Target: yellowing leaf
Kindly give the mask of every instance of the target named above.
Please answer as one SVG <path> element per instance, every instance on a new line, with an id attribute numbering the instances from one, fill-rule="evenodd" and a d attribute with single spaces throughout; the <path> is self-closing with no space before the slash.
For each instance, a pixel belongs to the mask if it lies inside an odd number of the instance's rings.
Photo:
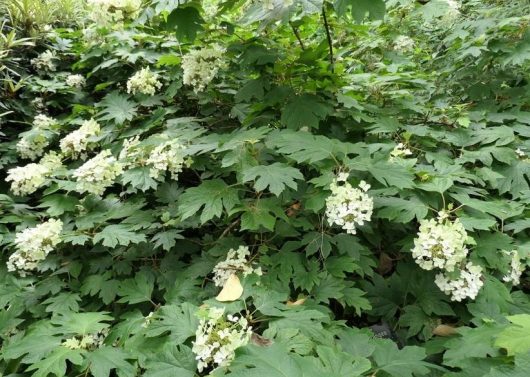
<path id="1" fill-rule="evenodd" d="M 297 306 L 301 305 L 305 302 L 307 298 L 305 296 L 294 301 L 287 301 L 286 305 L 289 306 Z"/>
<path id="2" fill-rule="evenodd" d="M 433 329 L 433 334 L 439 336 L 450 336 L 457 333 L 456 328 L 452 326 L 443 324 L 440 324 Z"/>
<path id="3" fill-rule="evenodd" d="M 241 284 L 239 279 L 236 274 L 232 274 L 227 280 L 224 285 L 223 288 L 215 299 L 221 302 L 234 301 L 240 298 L 243 292 L 243 288 Z"/>

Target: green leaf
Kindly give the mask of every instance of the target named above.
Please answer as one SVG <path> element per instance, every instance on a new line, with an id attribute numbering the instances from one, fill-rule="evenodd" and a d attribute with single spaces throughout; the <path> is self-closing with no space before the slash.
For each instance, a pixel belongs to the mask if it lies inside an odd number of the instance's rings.
<path id="1" fill-rule="evenodd" d="M 318 128 L 319 122 L 332 112 L 332 109 L 329 104 L 323 103 L 321 99 L 314 95 L 304 94 L 293 98 L 283 107 L 281 118 L 281 122 L 287 126 L 287 128 L 298 130 L 304 127 L 308 127 L 309 129 Z"/>
<path id="2" fill-rule="evenodd" d="M 461 327 L 456 330 L 461 336 L 449 340 L 444 346 L 449 349 L 444 354 L 444 364 L 451 366 L 460 366 L 463 361 L 469 358 L 484 358 L 488 356 L 497 356 L 499 353 L 498 349 L 493 346 L 493 339 L 500 331 L 502 329 L 491 324 L 484 324 L 477 328 Z"/>
<path id="3" fill-rule="evenodd" d="M 252 345 L 248 345 L 242 349 L 238 356 L 234 361 L 234 366 L 244 366 L 246 369 L 237 370 L 227 375 L 233 377 L 306 377 L 298 364 L 288 351 L 282 346 L 275 343 L 268 347 L 260 347 Z M 252 367 L 247 370 L 246 367 Z"/>
<path id="4" fill-rule="evenodd" d="M 77 198 L 73 196 L 68 196 L 61 194 L 54 194 L 52 195 L 46 196 L 41 200 L 41 204 L 37 208 L 47 208 L 47 213 L 51 216 L 55 217 L 61 215 L 66 212 L 71 212 L 75 210 L 76 206 L 79 202 Z"/>
<path id="5" fill-rule="evenodd" d="M 334 0 L 334 7 L 338 16 L 343 16 L 351 6 L 351 13 L 354 18 L 358 23 L 364 20 L 367 15 L 368 15 L 370 19 L 382 19 L 385 14 L 385 2 L 382 0 Z"/>
<path id="6" fill-rule="evenodd" d="M 519 233 L 526 229 L 530 228 L 530 219 L 522 219 L 511 222 L 504 226 L 504 230 L 507 231 L 512 231 L 515 233 Z"/>
<path id="7" fill-rule="evenodd" d="M 201 212 L 200 219 L 202 224 L 215 217 L 220 217 L 223 212 L 223 207 L 228 213 L 232 208 L 239 203 L 238 191 L 230 187 L 221 179 L 215 179 L 213 180 L 203 181 L 200 186 L 187 189 L 179 198 L 179 203 L 178 212 L 183 220 Z"/>
<path id="8" fill-rule="evenodd" d="M 126 246 L 132 243 L 134 244 L 147 241 L 145 235 L 131 230 L 130 226 L 122 224 L 113 224 L 105 227 L 102 231 L 98 233 L 94 236 L 93 241 L 95 243 L 102 241 L 102 245 L 113 248 L 119 245 Z"/>
<path id="9" fill-rule="evenodd" d="M 403 308 L 403 313 L 399 319 L 399 324 L 405 327 L 408 327 L 407 334 L 408 338 L 419 334 L 422 330 L 426 329 L 427 340 L 432 334 L 432 330 L 429 326 L 432 320 L 421 308 L 415 305 L 408 305 Z"/>
<path id="10" fill-rule="evenodd" d="M 22 361 L 25 363 L 30 363 L 32 364 L 44 358 L 48 354 L 59 347 L 61 343 L 61 338 L 55 337 L 37 330 L 28 332 L 23 338 L 15 340 L 14 342 L 7 344 L 2 348 L 2 358 L 6 360 L 12 360 L 17 359 L 23 356 Z"/>
<path id="11" fill-rule="evenodd" d="M 496 346 L 506 349 L 507 353 L 509 356 L 520 353 L 527 353 L 530 349 L 530 314 L 519 314 L 506 317 L 512 324 L 502 331 L 497 337 L 495 341 Z"/>
<path id="12" fill-rule="evenodd" d="M 362 312 L 371 310 L 372 308 L 369 300 L 365 297 L 364 297 L 367 293 L 357 288 L 351 287 L 346 287 L 343 291 L 344 296 L 341 301 L 343 300 L 346 305 L 355 309 L 355 313 L 359 316 L 361 316 Z"/>
<path id="13" fill-rule="evenodd" d="M 75 313 L 69 312 L 71 313 L 62 314 L 52 317 L 51 323 L 58 326 L 55 330 L 56 333 L 65 335 L 70 334 L 85 335 L 99 332 L 109 326 L 105 321 L 112 321 L 113 318 L 105 312 L 97 312 Z"/>
<path id="14" fill-rule="evenodd" d="M 308 162 L 311 163 L 317 162 L 325 159 L 342 158 L 346 155 L 352 153 L 358 154 L 364 149 L 357 145 L 349 143 L 345 143 L 338 140 L 319 135 L 317 136 L 307 132 L 300 131 L 296 132 L 291 130 L 280 130 L 271 133 L 266 142 L 268 147 L 276 149 L 278 153 L 286 155 L 300 163 Z"/>
<path id="15" fill-rule="evenodd" d="M 195 376 L 196 364 L 194 354 L 192 353 L 190 348 L 184 345 L 179 345 L 168 343 L 166 343 L 162 351 L 155 354 L 153 358 L 149 358 L 146 363 L 144 377 L 172 377 L 176 376 L 183 377 L 191 377 Z"/>
<path id="16" fill-rule="evenodd" d="M 236 209 L 244 211 L 241 217 L 241 230 L 258 230 L 262 227 L 271 231 L 273 231 L 276 223 L 277 218 L 287 219 L 287 217 L 279 204 L 278 200 L 275 198 L 265 198 L 246 202 L 244 207 L 239 207 Z"/>
<path id="17" fill-rule="evenodd" d="M 30 371 L 34 371 L 32 377 L 47 377 L 51 374 L 60 377 L 64 377 L 66 374 L 67 360 L 76 365 L 80 365 L 83 361 L 82 352 L 81 350 L 74 350 L 60 346 L 53 350 L 47 357 L 31 365 L 27 370 Z"/>
<path id="18" fill-rule="evenodd" d="M 134 279 L 127 279 L 120 284 L 118 290 L 118 295 L 123 297 L 117 302 L 122 303 L 136 304 L 143 302 L 147 302 L 151 301 L 151 297 L 154 287 L 154 278 L 152 274 L 144 271 L 139 271 L 136 275 Z"/>
<path id="19" fill-rule="evenodd" d="M 428 206 L 421 201 L 415 196 L 408 199 L 392 197 L 379 197 L 374 199 L 374 206 L 379 209 L 376 212 L 376 216 L 400 223 L 410 223 L 413 219 L 420 220 L 424 219 L 428 213 Z"/>
<path id="20" fill-rule="evenodd" d="M 320 361 L 322 362 L 325 371 L 331 375 L 339 377 L 345 377 L 360 376 L 371 368 L 371 364 L 368 359 L 361 357 L 355 357 L 345 352 L 330 347 L 322 346 L 317 346 L 316 350 Z"/>
<path id="21" fill-rule="evenodd" d="M 170 305 L 162 306 L 158 316 L 159 320 L 152 322 L 148 328 L 147 335 L 149 337 L 156 337 L 169 331 L 171 341 L 175 344 L 182 344 L 189 338 L 195 335 L 195 332 L 199 324 L 199 319 L 196 317 L 197 307 L 189 303 L 185 303 L 181 305 Z"/>
<path id="22" fill-rule="evenodd" d="M 130 184 L 134 188 L 138 189 L 144 192 L 150 189 L 156 189 L 158 182 L 150 176 L 150 167 L 136 167 L 131 169 L 127 169 L 121 176 L 121 180 L 125 185 Z"/>
<path id="23" fill-rule="evenodd" d="M 530 164 L 525 161 L 517 161 L 506 167 L 498 170 L 498 174 L 499 173 L 505 177 L 500 179 L 499 180 L 499 190 L 501 194 L 508 192 L 510 192 L 514 198 L 519 198 L 523 192 L 529 190 L 530 188 L 527 180 L 530 176 Z"/>
<path id="24" fill-rule="evenodd" d="M 180 230 L 172 229 L 165 231 L 156 233 L 151 240 L 154 244 L 154 247 L 161 247 L 163 250 L 168 251 L 176 244 L 176 239 L 184 239 L 184 237 L 179 233 L 183 232 Z"/>
<path id="25" fill-rule="evenodd" d="M 77 312 L 79 309 L 79 305 L 78 302 L 82 301 L 78 294 L 69 292 L 65 292 L 55 296 L 51 297 L 43 302 L 43 304 L 48 304 L 46 308 L 46 312 L 58 313 L 65 312 Z"/>
<path id="26" fill-rule="evenodd" d="M 118 92 L 112 92 L 107 94 L 101 102 L 96 105 L 102 108 L 100 112 L 101 120 L 112 120 L 116 125 L 120 125 L 127 121 L 133 120 L 137 113 L 137 109 L 134 103 L 128 100 L 129 96 L 121 94 Z"/>
<path id="27" fill-rule="evenodd" d="M 262 165 L 256 166 L 243 170 L 243 175 L 242 180 L 245 182 L 257 179 L 254 184 L 254 189 L 257 191 L 261 191 L 268 187 L 270 192 L 278 196 L 285 190 L 286 186 L 296 190 L 297 186 L 295 180 L 301 180 L 304 178 L 299 170 L 282 163 L 274 163 L 270 165 Z"/>
<path id="28" fill-rule="evenodd" d="M 202 24 L 204 21 L 201 16 L 199 10 L 192 6 L 179 6 L 177 9 L 173 10 L 167 18 L 167 27 L 169 30 L 174 29 L 178 40 L 185 40 L 191 42 L 195 40 L 197 33 L 203 30 Z"/>
<path id="29" fill-rule="evenodd" d="M 527 377 L 530 369 L 530 354 L 517 354 L 514 358 L 514 367 L 505 365 L 497 367 L 492 368 L 490 372 L 483 377 Z"/>
<path id="30" fill-rule="evenodd" d="M 422 360 L 427 356 L 423 348 L 415 346 L 407 346 L 399 350 L 397 346 L 393 341 L 387 340 L 382 340 L 377 346 L 372 356 L 377 366 L 377 369 L 383 370 L 393 377 L 406 377 L 423 376 L 430 373 L 430 368 L 435 368 L 436 366 Z"/>
<path id="31" fill-rule="evenodd" d="M 102 346 L 88 353 L 86 357 L 89 364 L 89 369 L 94 377 L 109 377 L 111 370 L 115 369 L 119 377 L 132 377 L 136 376 L 136 368 L 126 360 L 134 358 L 121 349 L 107 346 Z"/>
<path id="32" fill-rule="evenodd" d="M 404 167 L 399 165 L 389 163 L 385 161 L 376 161 L 366 158 L 356 158 L 347 162 L 347 165 L 350 169 L 358 171 L 364 171 L 369 173 L 379 182 L 386 186 L 394 186 L 400 189 L 411 188 L 414 186 L 413 181 L 414 177 L 413 173 Z"/>

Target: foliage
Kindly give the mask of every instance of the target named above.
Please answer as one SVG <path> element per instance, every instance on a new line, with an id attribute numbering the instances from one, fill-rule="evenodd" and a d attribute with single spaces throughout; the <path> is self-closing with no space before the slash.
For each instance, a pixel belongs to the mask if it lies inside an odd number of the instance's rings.
<path id="1" fill-rule="evenodd" d="M 1 125 L 0 246 L 0 370 L 7 376 L 205 376 L 527 376 L 530 345 L 528 265 L 530 116 L 528 70 L 530 66 L 530 7 L 525 0 L 430 0 L 384 0 L 152 1 L 147 5 L 135 0 L 90 1 L 86 9 L 68 1 L 41 2 L 32 14 L 30 0 L 1 1 L 0 9 L 12 9 L 0 29 L 0 119 Z M 222 303 L 215 299 L 224 280 L 236 285 L 237 299 Z M 385 328 L 384 334 L 374 335 L 373 324 Z M 56 224 L 51 235 L 43 225 Z M 56 13 L 63 6 L 72 12 Z"/>

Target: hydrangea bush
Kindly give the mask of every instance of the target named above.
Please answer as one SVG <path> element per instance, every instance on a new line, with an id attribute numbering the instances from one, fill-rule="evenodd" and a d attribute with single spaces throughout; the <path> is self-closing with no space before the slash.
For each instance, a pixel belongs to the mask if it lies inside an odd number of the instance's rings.
<path id="1" fill-rule="evenodd" d="M 0 47 L 0 168 L 4 177 L 0 190 L 0 247 L 0 375 L 45 377 L 278 376 L 397 376 L 473 377 L 526 376 L 530 362 L 530 301 L 528 280 L 530 179 L 529 24 L 530 5 L 524 0 L 223 1 L 91 0 L 79 6 L 77 23 L 71 18 L 40 25 L 35 18 L 2 20 Z M 24 38 L 29 27 L 33 38 L 17 45 L 14 37 Z"/>

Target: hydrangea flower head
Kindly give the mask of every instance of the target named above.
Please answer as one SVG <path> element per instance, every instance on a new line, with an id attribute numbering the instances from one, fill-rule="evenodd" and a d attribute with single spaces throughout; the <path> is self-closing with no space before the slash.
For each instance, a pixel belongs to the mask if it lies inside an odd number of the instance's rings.
<path id="1" fill-rule="evenodd" d="M 455 278 L 449 276 L 445 273 L 440 273 L 436 275 L 435 280 L 436 285 L 446 294 L 451 296 L 451 301 L 461 301 L 466 298 L 475 299 L 483 284 L 482 275 L 482 267 L 475 265 L 471 262 L 468 262 L 465 266 L 465 268 L 459 271 L 459 277 Z"/>
<path id="2" fill-rule="evenodd" d="M 100 126 L 95 120 L 91 119 L 83 122 L 80 128 L 72 132 L 63 138 L 60 142 L 60 146 L 61 150 L 64 154 L 73 156 L 74 157 L 80 156 L 82 153 L 86 151 L 91 137 L 99 135 L 100 131 Z"/>
<path id="3" fill-rule="evenodd" d="M 35 160 L 44 154 L 44 149 L 48 146 L 50 142 L 46 134 L 41 132 L 34 132 L 30 131 L 30 132 L 26 134 L 18 141 L 16 145 L 16 149 L 20 157 L 31 160 Z"/>
<path id="4" fill-rule="evenodd" d="M 35 227 L 26 229 L 15 234 L 15 245 L 16 251 L 9 258 L 7 265 L 9 271 L 14 271 L 18 270 L 21 276 L 25 276 L 28 271 L 37 269 L 39 262 L 45 259 L 47 256 L 61 240 L 60 236 L 63 225 L 62 221 L 57 219 L 51 219 L 46 222 L 40 224 Z"/>
<path id="5" fill-rule="evenodd" d="M 85 79 L 82 75 L 78 74 L 71 74 L 73 75 L 68 75 L 65 81 L 66 85 L 67 85 L 73 88 L 82 88 L 85 84 Z"/>
<path id="6" fill-rule="evenodd" d="M 20 195 L 20 196 L 32 194 L 34 192 L 45 183 L 47 175 L 50 170 L 42 164 L 31 163 L 25 166 L 13 168 L 9 170 L 6 179 L 7 182 L 12 181 L 11 190 L 15 195 Z"/>
<path id="7" fill-rule="evenodd" d="M 152 73 L 148 67 L 147 68 L 143 68 L 135 73 L 127 82 L 127 93 L 131 93 L 133 94 L 140 93 L 148 95 L 154 95 L 158 89 L 162 88 L 162 83 L 158 79 L 158 75 L 153 72 Z"/>
<path id="8" fill-rule="evenodd" d="M 57 120 L 44 114 L 40 114 L 36 115 L 33 121 L 33 126 L 37 129 L 44 130 L 48 130 L 52 129 L 56 127 L 58 123 Z"/>
<path id="9" fill-rule="evenodd" d="M 356 227 L 364 225 L 365 222 L 370 222 L 373 210 L 373 199 L 367 193 L 371 186 L 362 180 L 357 188 L 353 188 L 347 181 L 348 173 L 342 173 L 330 184 L 331 194 L 326 200 L 326 217 L 331 225 L 337 225 L 341 227 L 349 234 L 356 234 Z"/>
<path id="10" fill-rule="evenodd" d="M 54 61 L 56 60 L 56 56 L 54 52 L 50 50 L 47 50 L 31 60 L 30 62 L 36 69 L 46 71 L 54 71 L 56 70 L 56 66 Z"/>
<path id="11" fill-rule="evenodd" d="M 401 52 L 407 52 L 413 50 L 414 48 L 415 43 L 413 39 L 405 35 L 400 35 L 394 40 L 393 45 L 394 50 Z"/>
<path id="12" fill-rule="evenodd" d="M 165 171 L 170 171 L 172 179 L 177 179 L 178 175 L 182 170 L 185 155 L 184 153 L 185 147 L 176 139 L 163 142 L 154 148 L 150 153 L 146 162 L 146 164 L 151 165 L 150 176 L 155 179 L 159 179 Z"/>
<path id="13" fill-rule="evenodd" d="M 191 85 L 196 93 L 204 91 L 206 87 L 216 76 L 220 68 L 224 65 L 223 58 L 225 51 L 223 48 L 218 45 L 212 45 L 211 47 L 193 50 L 182 57 L 183 81 L 185 85 Z"/>
<path id="14" fill-rule="evenodd" d="M 230 276 L 235 273 L 241 273 L 245 276 L 254 273 L 258 275 L 262 274 L 261 267 L 254 268 L 247 258 L 250 256 L 250 249 L 246 246 L 239 246 L 238 249 L 230 249 L 225 260 L 218 263 L 213 270 L 214 275 L 213 280 L 216 286 L 223 286 Z"/>
<path id="15" fill-rule="evenodd" d="M 122 164 L 117 161 L 115 157 L 111 154 L 110 150 L 105 150 L 86 162 L 76 170 L 73 175 L 77 180 L 76 190 L 82 193 L 87 192 L 100 196 L 104 193 L 105 189 L 113 184 L 115 180 L 123 171 Z"/>
<path id="16" fill-rule="evenodd" d="M 426 270 L 431 270 L 434 268 L 439 268 L 450 272 L 454 270 L 455 266 L 464 260 L 468 254 L 468 250 L 466 246 L 468 236 L 463 226 L 458 219 L 453 222 L 446 218 L 440 218 L 421 221 L 419 231 L 417 237 L 414 241 L 414 247 L 412 250 L 412 255 L 420 267 Z"/>
<path id="17" fill-rule="evenodd" d="M 208 368 L 217 369 L 215 368 L 228 366 L 234 358 L 236 349 L 247 344 L 252 333 L 252 327 L 248 325 L 248 321 L 242 316 L 240 317 L 228 315 L 225 319 L 224 309 L 212 307 L 202 310 L 199 314 L 200 322 L 196 332 L 195 340 L 193 343 L 192 351 L 196 356 L 198 372 L 201 372 Z"/>
<path id="18" fill-rule="evenodd" d="M 142 0 L 88 0 L 87 3 L 90 9 L 90 17 L 94 22 L 100 26 L 109 26 L 111 23 L 120 24 L 125 20 L 135 18 L 141 9 L 142 5 Z"/>
<path id="19" fill-rule="evenodd" d="M 503 277 L 503 281 L 510 282 L 515 286 L 520 284 L 520 279 L 525 269 L 525 267 L 522 263 L 517 250 L 513 250 L 509 252 L 503 251 L 506 255 L 510 256 L 510 270 L 508 274 Z"/>

